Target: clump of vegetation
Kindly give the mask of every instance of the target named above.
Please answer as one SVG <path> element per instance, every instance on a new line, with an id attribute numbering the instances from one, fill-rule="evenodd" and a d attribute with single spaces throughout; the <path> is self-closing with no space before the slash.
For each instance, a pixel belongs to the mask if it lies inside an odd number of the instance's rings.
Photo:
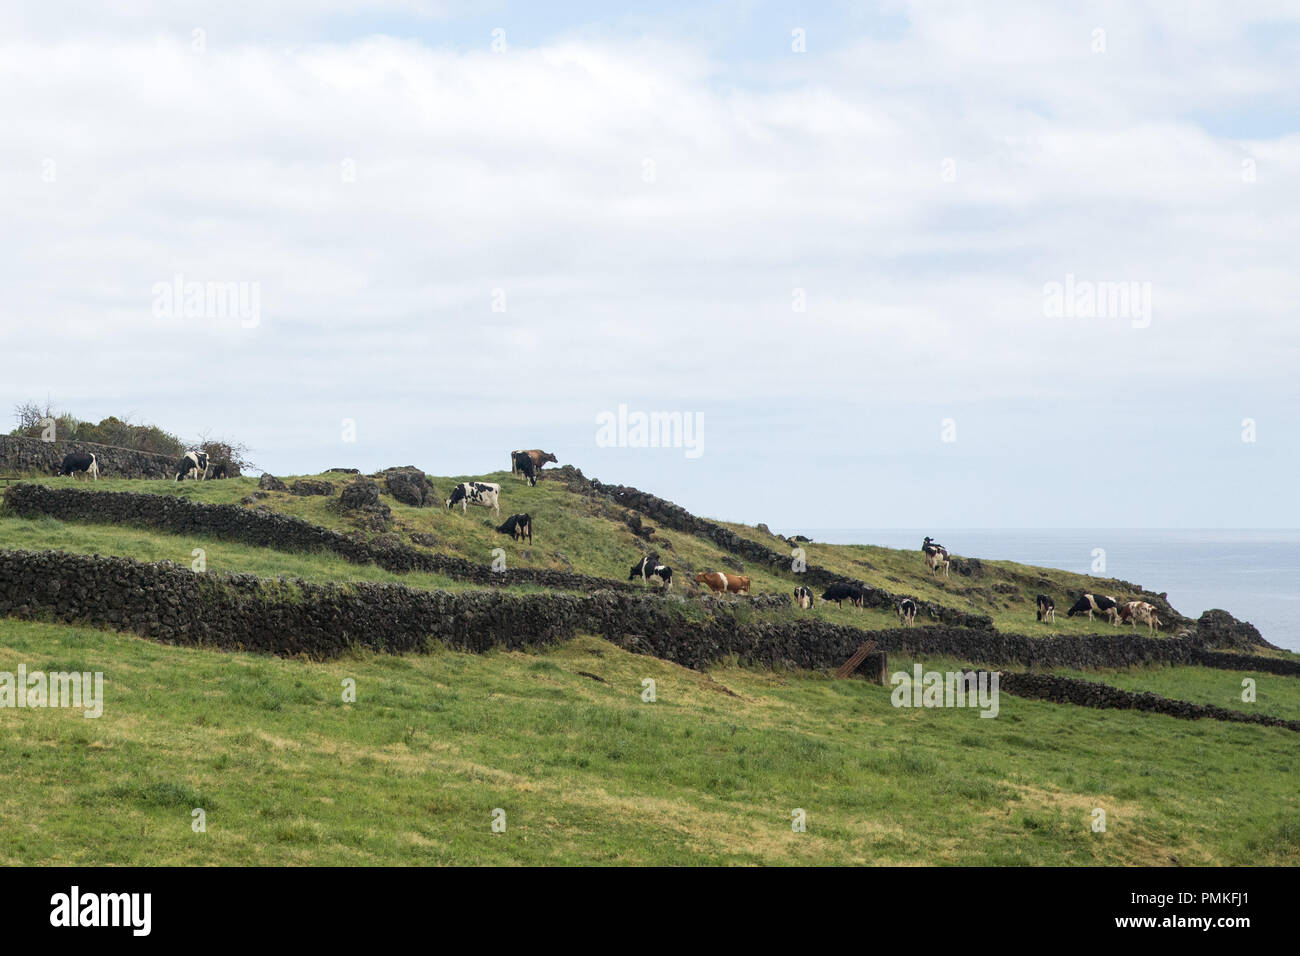
<path id="1" fill-rule="evenodd" d="M 226 463 L 237 474 L 255 469 L 245 444 L 203 434 L 197 443 L 187 443 L 178 436 L 154 425 L 132 423 L 129 414 L 125 420 L 110 416 L 95 424 L 81 420 L 69 412 L 56 410 L 48 398 L 44 403 L 29 401 L 17 404 L 13 410 L 17 427 L 10 434 L 18 437 L 41 438 L 93 443 L 119 447 L 146 453 L 178 458 L 193 448 L 206 452 L 213 463 Z"/>

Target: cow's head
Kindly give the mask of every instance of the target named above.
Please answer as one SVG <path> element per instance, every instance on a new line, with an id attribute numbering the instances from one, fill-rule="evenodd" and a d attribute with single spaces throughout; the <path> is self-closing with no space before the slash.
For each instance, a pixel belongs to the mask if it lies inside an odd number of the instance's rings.
<path id="1" fill-rule="evenodd" d="M 543 453 L 538 464 L 553 463 L 558 463 L 558 460 L 554 454 L 543 452 Z"/>

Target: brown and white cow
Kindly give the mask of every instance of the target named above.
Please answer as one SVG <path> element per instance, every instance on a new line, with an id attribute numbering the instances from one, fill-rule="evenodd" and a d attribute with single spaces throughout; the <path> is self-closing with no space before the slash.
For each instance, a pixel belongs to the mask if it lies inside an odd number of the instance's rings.
<path id="1" fill-rule="evenodd" d="M 1131 622 L 1135 630 L 1138 623 L 1146 623 L 1150 633 L 1158 630 L 1160 623 L 1156 607 L 1147 602 L 1139 601 L 1131 601 L 1119 606 L 1118 615 L 1121 622 Z"/>
<path id="2" fill-rule="evenodd" d="M 793 594 L 796 605 L 802 609 L 808 609 L 813 608 L 814 598 L 812 589 L 806 586 L 801 586 L 794 587 Z"/>
<path id="3" fill-rule="evenodd" d="M 720 572 L 698 572 L 693 579 L 696 584 L 705 584 L 715 593 L 748 593 L 751 585 L 751 577 Z"/>

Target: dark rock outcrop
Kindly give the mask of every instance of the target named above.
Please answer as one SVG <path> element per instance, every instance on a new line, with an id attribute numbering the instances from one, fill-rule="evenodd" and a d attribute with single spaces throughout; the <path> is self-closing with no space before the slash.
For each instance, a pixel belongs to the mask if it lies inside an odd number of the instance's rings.
<path id="1" fill-rule="evenodd" d="M 436 493 L 431 480 L 423 471 L 413 467 L 387 469 L 383 474 L 387 492 L 398 501 L 413 507 L 435 506 L 438 502 Z"/>
<path id="2" fill-rule="evenodd" d="M 316 479 L 297 479 L 289 487 L 289 493 L 298 496 L 332 496 L 334 492 L 334 485 L 327 481 Z"/>
<path id="3" fill-rule="evenodd" d="M 369 530 L 384 531 L 390 527 L 392 519 L 391 507 L 381 502 L 379 488 L 375 482 L 365 478 L 359 478 L 344 486 L 340 496 L 339 508 L 361 527 Z"/>
<path id="4" fill-rule="evenodd" d="M 1258 630 L 1251 623 L 1239 621 L 1229 613 L 1220 609 L 1211 609 L 1204 612 L 1196 623 L 1196 635 L 1207 648 L 1226 649 L 1250 649 L 1256 646 L 1262 646 L 1274 649 L 1279 649 L 1263 639 Z"/>

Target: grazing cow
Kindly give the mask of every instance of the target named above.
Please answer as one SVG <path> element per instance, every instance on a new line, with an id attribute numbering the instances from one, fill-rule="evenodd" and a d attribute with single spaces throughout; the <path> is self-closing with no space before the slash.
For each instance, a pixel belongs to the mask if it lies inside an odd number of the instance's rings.
<path id="1" fill-rule="evenodd" d="M 516 450 L 511 453 L 512 465 L 512 474 L 518 473 L 519 463 L 519 456 L 526 456 L 532 461 L 535 471 L 539 473 L 547 462 L 558 463 L 558 459 L 551 453 L 536 449 L 530 450 Z"/>
<path id="2" fill-rule="evenodd" d="M 531 516 L 526 513 L 512 514 L 501 526 L 496 529 L 500 533 L 511 535 L 512 540 L 522 540 L 526 537 L 530 545 L 532 544 Z"/>
<path id="3" fill-rule="evenodd" d="M 822 601 L 835 601 L 841 608 L 843 600 L 849 600 L 852 606 L 863 607 L 865 598 L 865 591 L 859 586 L 850 582 L 841 581 L 833 583 L 826 588 L 822 596 Z"/>
<path id="4" fill-rule="evenodd" d="M 1067 612 L 1067 617 L 1072 617 L 1076 614 L 1086 613 L 1091 622 L 1094 613 L 1103 614 L 1112 625 L 1118 625 L 1118 605 L 1115 598 L 1106 596 L 1084 593 Z"/>
<path id="5" fill-rule="evenodd" d="M 463 506 L 461 512 L 465 513 L 469 504 L 473 504 L 492 508 L 496 517 L 499 517 L 499 499 L 500 485 L 496 483 L 472 481 L 459 483 L 453 490 L 450 498 L 446 499 L 445 503 L 447 510 L 451 510 L 457 502 Z"/>
<path id="6" fill-rule="evenodd" d="M 180 482 L 186 478 L 194 478 L 198 480 L 206 480 L 208 471 L 209 459 L 205 452 L 197 451 L 191 451 L 178 461 L 177 468 L 176 481 Z"/>
<path id="7" fill-rule="evenodd" d="M 917 604 L 911 598 L 904 598 L 898 602 L 897 611 L 900 622 L 908 626 L 912 626 L 917 610 Z"/>
<path id="8" fill-rule="evenodd" d="M 85 474 L 97 481 L 99 474 L 99 468 L 96 454 L 85 452 L 72 452 L 65 456 L 59 472 L 61 476 L 68 476 L 78 474 Z"/>
<path id="9" fill-rule="evenodd" d="M 628 580 L 633 580 L 639 576 L 643 582 L 643 586 L 647 585 L 650 578 L 657 578 L 666 589 L 672 589 L 672 572 L 671 568 L 658 562 L 658 555 L 652 554 L 641 559 L 636 565 L 632 566 Z"/>
<path id="10" fill-rule="evenodd" d="M 1139 601 L 1131 601 L 1126 603 L 1119 608 L 1119 617 L 1121 622 L 1127 622 L 1131 621 L 1135 630 L 1138 623 L 1143 623 L 1147 624 L 1149 632 L 1154 632 L 1161 626 L 1155 606 L 1147 602 Z"/>
<path id="11" fill-rule="evenodd" d="M 944 547 L 936 542 L 930 536 L 925 536 L 921 550 L 924 554 L 927 565 L 931 571 L 933 576 L 937 576 L 937 569 L 942 567 L 945 573 L 945 578 L 949 577 L 949 569 L 948 552 Z"/>
<path id="12" fill-rule="evenodd" d="M 521 473 L 530 486 L 536 486 L 536 477 L 538 469 L 530 455 L 524 452 L 513 452 L 512 457 L 512 473 Z"/>
<path id="13" fill-rule="evenodd" d="M 806 586 L 799 586 L 793 589 L 793 594 L 796 605 L 803 609 L 810 609 L 814 602 L 812 589 Z"/>
<path id="14" fill-rule="evenodd" d="M 704 583 L 715 593 L 748 593 L 751 585 L 751 577 L 720 572 L 700 572 L 695 575 L 694 580 L 696 584 Z"/>
<path id="15" fill-rule="evenodd" d="M 1050 596 L 1039 594 L 1036 599 L 1037 609 L 1037 621 L 1046 622 L 1050 619 L 1051 623 L 1055 623 L 1055 608 L 1054 601 Z"/>

